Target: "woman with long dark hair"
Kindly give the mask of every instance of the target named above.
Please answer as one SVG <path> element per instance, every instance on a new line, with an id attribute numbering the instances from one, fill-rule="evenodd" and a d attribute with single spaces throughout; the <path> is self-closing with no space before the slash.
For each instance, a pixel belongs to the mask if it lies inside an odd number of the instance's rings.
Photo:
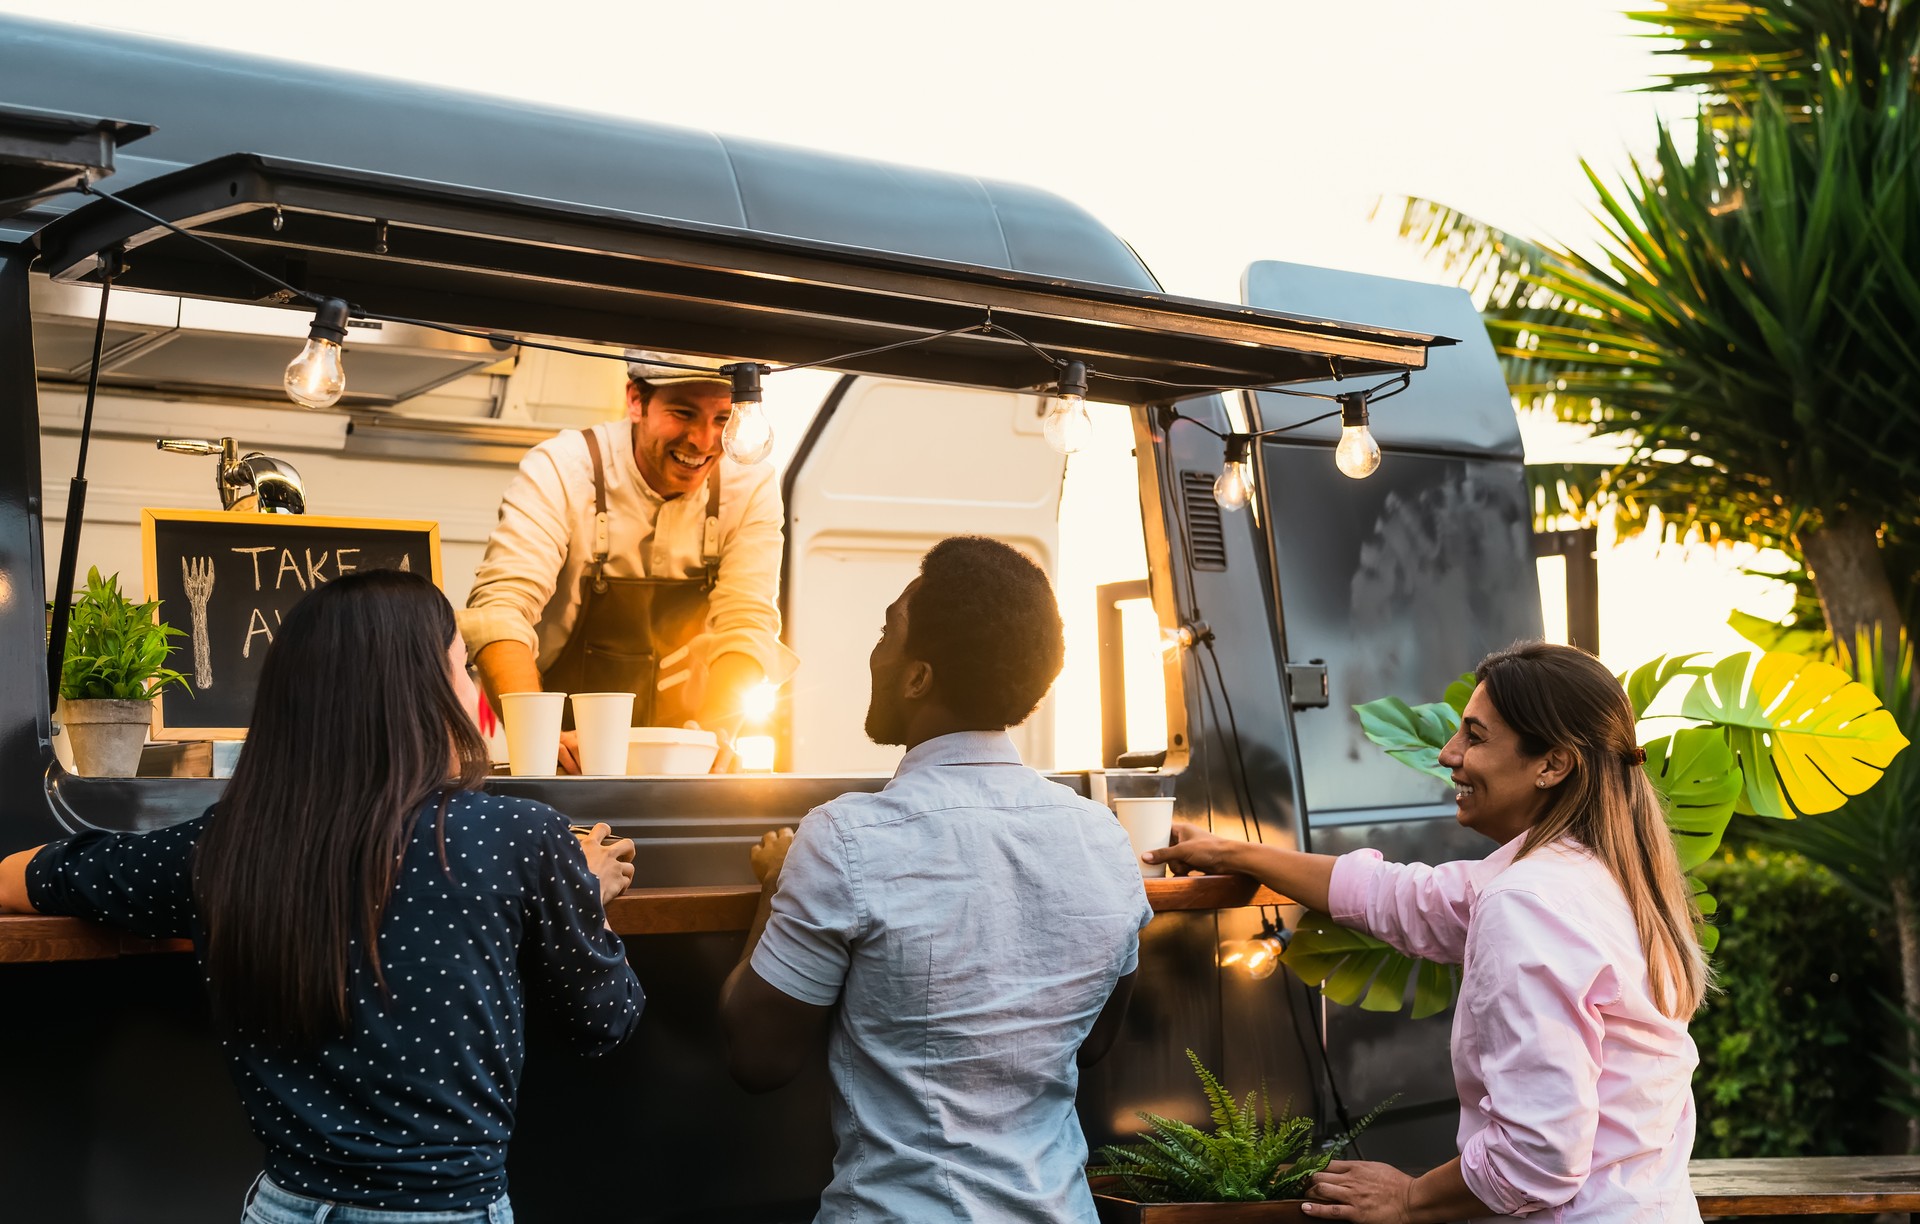
<path id="1" fill-rule="evenodd" d="M 220 801 L 203 817 L 149 834 L 86 833 L 0 860 L 0 908 L 89 917 L 157 937 L 191 937 L 209 992 L 214 1020 L 253 1129 L 267 1148 L 266 1169 L 247 1197 L 246 1224 L 510 1222 L 504 1164 L 521 1070 L 525 1009 L 534 1001 L 587 1053 L 612 1050 L 636 1024 L 644 998 L 603 909 L 631 881 L 631 841 L 603 844 L 604 825 L 583 843 L 551 807 L 478 791 L 488 760 L 470 713 L 474 695 L 450 605 L 426 579 L 394 570 L 348 574 L 304 597 L 288 615 L 264 661 L 248 738 Z"/>
<path id="2" fill-rule="evenodd" d="M 1451 1046 L 1460 1106 L 1460 1157 L 1416 1179 L 1380 1163 L 1336 1162 L 1315 1181 L 1306 1213 L 1317 1218 L 1389 1224 L 1542 1214 L 1558 1221 L 1657 1224 L 1700 1220 L 1686 1171 L 1696 1123 L 1689 1081 L 1698 1057 L 1686 1026 L 1709 984 L 1696 922 L 1657 796 L 1643 772 L 1632 707 L 1616 679 L 1593 657 L 1571 647 L 1534 643 L 1495 653 L 1481 663 L 1460 729 L 1439 756 L 1454 778 L 1459 822 L 1501 844 L 1487 859 L 1434 866 L 1386 864 L 1370 849 L 1334 857 L 1228 841 L 1185 825 L 1176 826 L 1176 845 L 1145 857 L 1184 869 L 1240 872 L 1412 955 L 1464 966 Z"/>

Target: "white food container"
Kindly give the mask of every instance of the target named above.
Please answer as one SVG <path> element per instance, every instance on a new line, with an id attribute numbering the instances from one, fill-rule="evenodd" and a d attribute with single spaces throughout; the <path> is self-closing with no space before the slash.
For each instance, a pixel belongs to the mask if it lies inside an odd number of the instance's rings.
<path id="1" fill-rule="evenodd" d="M 712 731 L 658 727 L 633 727 L 630 732 L 627 767 L 627 775 L 705 774 L 710 771 L 718 750 L 717 736 Z"/>

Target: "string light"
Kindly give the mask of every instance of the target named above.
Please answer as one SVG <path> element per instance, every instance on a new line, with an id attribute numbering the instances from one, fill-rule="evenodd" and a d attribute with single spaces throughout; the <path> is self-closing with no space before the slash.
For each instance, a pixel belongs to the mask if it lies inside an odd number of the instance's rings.
<path id="1" fill-rule="evenodd" d="M 1342 408 L 1342 431 L 1335 452 L 1335 464 L 1343 474 L 1353 479 L 1364 479 L 1377 470 L 1381 462 L 1381 451 L 1368 426 L 1368 399 L 1362 392 L 1340 396 Z"/>
<path id="2" fill-rule="evenodd" d="M 773 430 L 762 407 L 761 366 L 756 363 L 737 363 L 722 368 L 732 382 L 730 415 L 722 435 L 722 444 L 727 456 L 737 463 L 751 465 L 763 462 L 772 451 L 774 440 Z"/>
<path id="3" fill-rule="evenodd" d="M 1280 964 L 1286 941 L 1271 920 L 1263 919 L 1260 935 L 1250 939 L 1222 941 L 1217 952 L 1217 963 L 1222 968 L 1233 968 L 1241 970 L 1252 980 L 1262 980 L 1271 977 Z"/>
<path id="4" fill-rule="evenodd" d="M 1079 359 L 1063 359 L 993 320 L 991 308 L 983 308 L 983 321 L 833 357 L 775 366 L 748 362 L 723 367 L 733 383 L 732 409 L 722 446 L 737 463 L 759 463 L 771 453 L 774 433 L 761 405 L 760 377 L 792 370 L 834 366 L 845 361 L 960 335 L 1000 335 L 1019 342 L 1057 369 L 1054 398 L 1042 428 L 1048 444 L 1063 456 L 1081 450 L 1091 441 L 1091 419 L 1085 406 L 1091 367 Z M 285 387 L 293 401 L 317 409 L 335 404 L 346 389 L 341 352 L 348 318 L 418 326 L 491 342 L 602 359 L 626 360 L 625 355 L 525 339 L 513 335 L 372 311 L 295 286 L 212 241 L 119 196 L 81 182 L 75 190 L 115 204 L 205 248 L 278 289 L 289 298 L 314 304 L 316 313 L 307 344 L 286 370 Z M 1412 371 L 1404 370 L 1370 389 L 1336 395 L 1298 390 L 1270 383 L 1247 386 L 1179 383 L 1133 374 L 1130 381 L 1189 393 L 1174 400 L 1234 390 L 1267 392 L 1339 402 L 1341 408 L 1291 425 L 1247 434 L 1225 434 L 1168 406 L 1172 422 L 1191 421 L 1227 442 L 1227 460 L 1214 487 L 1216 501 L 1227 511 L 1243 507 L 1251 497 L 1252 481 L 1247 457 L 1251 442 L 1304 427 L 1338 414 L 1344 422 L 1335 460 L 1342 472 L 1356 479 L 1370 475 L 1380 464 L 1380 450 L 1367 425 L 1367 406 L 1408 388 Z M 656 360 L 649 364 L 706 373 L 712 367 Z M 1342 376 L 1338 357 L 1328 358 L 1334 378 Z"/>
<path id="5" fill-rule="evenodd" d="M 1083 449 L 1091 442 L 1092 424 L 1085 402 L 1087 391 L 1087 366 L 1079 360 L 1069 360 L 1062 365 L 1055 396 L 1043 424 L 1043 435 L 1050 446 L 1057 454 L 1070 455 Z"/>
<path id="6" fill-rule="evenodd" d="M 1243 508 L 1251 498 L 1252 480 L 1248 458 L 1251 440 L 1247 435 L 1229 434 L 1226 438 L 1226 455 L 1222 470 L 1212 487 L 1213 498 L 1221 509 L 1230 512 Z"/>
<path id="7" fill-rule="evenodd" d="M 325 299 L 320 303 L 309 332 L 309 339 L 299 354 L 286 366 L 283 381 L 286 392 L 292 401 L 310 409 L 329 408 L 339 400 L 346 386 L 342 349 L 350 307 L 341 299 Z"/>

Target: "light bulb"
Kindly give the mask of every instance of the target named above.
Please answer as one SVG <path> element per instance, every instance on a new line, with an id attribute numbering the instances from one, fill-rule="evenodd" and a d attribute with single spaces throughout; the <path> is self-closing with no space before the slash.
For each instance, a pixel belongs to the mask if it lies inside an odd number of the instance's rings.
<path id="1" fill-rule="evenodd" d="M 1219 946 L 1216 963 L 1222 968 L 1236 968 L 1244 972 L 1253 980 L 1263 980 L 1271 976 L 1279 965 L 1282 946 L 1277 937 L 1263 936 L 1255 939 L 1223 941 Z"/>
<path id="2" fill-rule="evenodd" d="M 1354 479 L 1363 479 L 1377 470 L 1381 462 L 1381 450 L 1366 425 L 1343 427 L 1335 452 L 1335 464 L 1343 474 Z"/>
<path id="3" fill-rule="evenodd" d="M 1043 423 L 1043 434 L 1050 447 L 1059 455 L 1070 455 L 1086 448 L 1091 441 L 1092 423 L 1083 398 L 1078 396 L 1062 396 L 1055 399 Z"/>
<path id="4" fill-rule="evenodd" d="M 724 449 L 729 458 L 743 465 L 757 464 L 766 459 L 773 449 L 774 437 L 772 427 L 760 405 L 754 402 L 734 403 L 722 440 Z"/>
<path id="5" fill-rule="evenodd" d="M 765 681 L 747 688 L 741 696 L 741 714 L 747 722 L 755 724 L 762 723 L 773 715 L 776 708 L 778 689 L 774 683 Z"/>
<path id="6" fill-rule="evenodd" d="M 1247 504 L 1251 495 L 1251 478 L 1244 463 L 1230 462 L 1224 466 L 1212 489 L 1214 499 L 1222 510 L 1237 511 Z"/>
<path id="7" fill-rule="evenodd" d="M 772 450 L 774 437 L 772 428 L 761 407 L 761 368 L 757 363 L 744 362 L 724 367 L 732 382 L 732 406 L 728 422 L 723 431 L 722 442 L 725 453 L 736 463 L 751 465 L 764 461 Z"/>
<path id="8" fill-rule="evenodd" d="M 1043 435 L 1051 448 L 1058 454 L 1070 455 L 1084 449 L 1091 441 L 1092 423 L 1085 404 L 1087 389 L 1087 370 L 1084 362 L 1068 361 L 1061 365 L 1054 398 L 1043 424 Z"/>
<path id="9" fill-rule="evenodd" d="M 342 348 L 348 312 L 346 304 L 337 298 L 323 302 L 316 313 L 306 345 L 286 368 L 283 381 L 285 390 L 292 401 L 310 409 L 328 408 L 339 400 L 346 387 Z"/>
<path id="10" fill-rule="evenodd" d="M 1340 397 L 1343 421 L 1340 439 L 1335 450 L 1336 467 L 1345 475 L 1354 479 L 1363 479 L 1377 470 L 1381 462 L 1381 451 L 1368 426 L 1367 401 L 1363 394 L 1351 394 Z"/>

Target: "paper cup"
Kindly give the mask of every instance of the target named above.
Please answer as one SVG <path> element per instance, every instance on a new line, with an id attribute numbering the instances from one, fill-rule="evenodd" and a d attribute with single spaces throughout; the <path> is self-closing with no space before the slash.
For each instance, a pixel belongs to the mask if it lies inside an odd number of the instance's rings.
<path id="1" fill-rule="evenodd" d="M 1136 858 L 1144 852 L 1163 848 L 1170 844 L 1175 800 L 1171 797 L 1112 798 L 1111 805 L 1127 834 Z M 1159 878 L 1167 872 L 1164 864 L 1139 862 L 1142 878 Z"/>
<path id="2" fill-rule="evenodd" d="M 581 771 L 584 775 L 623 776 L 627 773 L 628 746 L 635 695 L 629 692 L 607 692 L 603 693 L 576 693 L 571 695 Z"/>
<path id="3" fill-rule="evenodd" d="M 510 772 L 516 776 L 554 776 L 557 772 L 560 731 L 567 694 L 555 692 L 520 692 L 500 694 L 501 715 L 506 731 Z"/>

